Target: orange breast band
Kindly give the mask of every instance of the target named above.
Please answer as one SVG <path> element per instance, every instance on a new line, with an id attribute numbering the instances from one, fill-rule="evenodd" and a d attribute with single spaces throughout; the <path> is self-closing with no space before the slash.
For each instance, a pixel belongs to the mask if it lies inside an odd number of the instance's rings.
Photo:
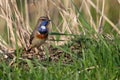
<path id="1" fill-rule="evenodd" d="M 46 39 L 48 35 L 49 34 L 45 34 L 43 35 L 40 34 L 36 36 L 37 38 L 42 39 Z"/>

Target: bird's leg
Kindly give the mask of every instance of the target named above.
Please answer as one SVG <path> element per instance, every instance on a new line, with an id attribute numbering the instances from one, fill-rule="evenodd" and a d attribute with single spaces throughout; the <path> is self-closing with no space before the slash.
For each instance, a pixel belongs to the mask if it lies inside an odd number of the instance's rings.
<path id="1" fill-rule="evenodd" d="M 39 54 L 39 50 L 36 48 L 34 48 L 34 50 L 35 54 Z"/>

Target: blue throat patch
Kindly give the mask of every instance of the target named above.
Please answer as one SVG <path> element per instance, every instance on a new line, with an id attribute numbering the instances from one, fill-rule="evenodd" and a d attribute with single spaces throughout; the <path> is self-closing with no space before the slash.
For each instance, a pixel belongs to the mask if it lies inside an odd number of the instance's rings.
<path id="1" fill-rule="evenodd" d="M 48 22 L 49 21 L 42 21 L 41 24 L 41 26 L 47 26 Z"/>
<path id="2" fill-rule="evenodd" d="M 39 27 L 38 26 L 38 30 L 41 34 L 45 34 L 49 31 L 48 30 L 46 27 L 48 23 L 48 21 L 42 21 Z"/>

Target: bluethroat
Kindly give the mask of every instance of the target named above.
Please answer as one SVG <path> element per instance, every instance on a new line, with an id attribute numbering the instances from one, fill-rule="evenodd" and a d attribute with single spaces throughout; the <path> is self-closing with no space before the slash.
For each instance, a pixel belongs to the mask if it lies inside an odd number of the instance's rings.
<path id="1" fill-rule="evenodd" d="M 27 51 L 29 51 L 27 52 L 31 51 L 31 49 L 35 47 L 39 48 L 46 40 L 48 37 L 48 31 L 49 33 L 47 25 L 48 27 L 50 20 L 48 17 L 43 16 L 41 17 L 40 17 L 35 28 L 32 33 L 30 37 L 30 42 L 29 40 L 30 44 L 30 45 Z"/>

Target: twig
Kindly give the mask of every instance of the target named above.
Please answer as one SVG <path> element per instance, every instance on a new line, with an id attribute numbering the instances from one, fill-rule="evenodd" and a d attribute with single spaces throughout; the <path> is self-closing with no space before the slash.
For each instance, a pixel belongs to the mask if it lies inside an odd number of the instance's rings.
<path id="1" fill-rule="evenodd" d="M 98 29 L 98 33 L 101 33 L 102 29 L 103 18 L 105 5 L 105 0 L 103 0 L 102 10 L 102 14 L 99 21 Z"/>
<path id="2" fill-rule="evenodd" d="M 98 68 L 98 64 L 97 66 L 93 66 L 86 68 L 85 69 L 78 72 L 79 73 L 83 72 L 84 71 L 88 71 L 92 70 L 96 68 Z"/>

